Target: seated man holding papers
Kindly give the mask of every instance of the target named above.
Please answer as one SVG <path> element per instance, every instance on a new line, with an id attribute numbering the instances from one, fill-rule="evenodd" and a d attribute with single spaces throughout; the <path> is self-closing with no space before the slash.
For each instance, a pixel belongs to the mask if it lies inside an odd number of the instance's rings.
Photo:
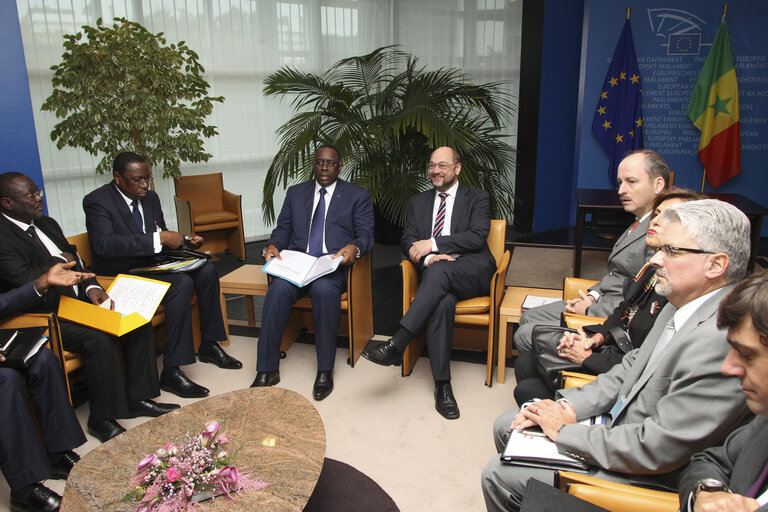
<path id="1" fill-rule="evenodd" d="M 158 416 L 174 409 L 179 405 L 157 403 L 150 399 L 160 394 L 151 325 L 145 325 L 118 338 L 85 326 L 62 320 L 60 326 L 64 349 L 81 355 L 88 384 L 90 414 L 87 424 L 88 432 L 103 442 L 125 431 L 115 419 L 139 416 Z M 46 272 L 54 263 L 75 262 L 74 268 L 81 273 L 84 269 L 75 248 L 68 243 L 59 225 L 54 219 L 44 216 L 42 193 L 31 179 L 20 173 L 11 172 L 0 175 L 0 236 L 4 240 L 0 246 L 0 291 L 5 291 L 22 286 Z M 59 287 L 49 290 L 34 311 L 57 312 L 61 296 L 99 305 L 109 298 L 93 277 L 71 287 Z M 120 358 L 121 348 L 125 370 L 125 383 Z"/>
<path id="2" fill-rule="evenodd" d="M 149 189 L 150 173 L 146 160 L 136 153 L 124 152 L 116 157 L 113 164 L 113 181 L 86 195 L 83 201 L 87 228 L 94 257 L 93 267 L 97 274 L 111 275 L 128 272 L 137 267 L 146 267 L 157 263 L 157 257 L 163 249 L 199 248 L 204 240 L 195 234 L 187 240 L 182 234 L 167 229 L 158 195 Z M 167 282 L 171 285 L 164 298 L 166 339 L 164 349 L 161 388 L 184 398 L 200 398 L 208 395 L 208 389 L 195 383 L 185 375 L 180 366 L 195 363 L 195 357 L 191 323 L 191 301 L 193 292 L 197 294 L 202 340 L 197 354 L 200 361 L 216 364 L 219 368 L 236 369 L 242 368 L 241 362 L 225 353 L 217 342 L 227 339 L 221 310 L 219 281 L 216 269 L 211 265 L 205 264 L 191 272 L 151 274 L 153 278 Z"/>
<path id="3" fill-rule="evenodd" d="M 536 401 L 524 409 L 508 411 L 499 417 L 494 426 L 494 439 L 498 453 L 503 451 L 512 430 L 522 430 L 538 424 L 559 452 L 588 464 L 590 473 L 607 480 L 676 490 L 678 473 L 695 452 L 719 442 L 741 423 L 747 411 L 737 378 L 720 374 L 720 367 L 729 349 L 725 332 L 717 328 L 716 321 L 718 304 L 744 275 L 750 251 L 750 223 L 743 213 L 731 205 L 715 200 L 700 200 L 669 206 L 662 215 L 665 226 L 660 239 L 660 247 L 650 261 L 656 268 L 656 292 L 666 297 L 668 301 L 641 347 L 626 354 L 621 363 L 582 388 L 561 389 L 556 396 L 558 401 L 546 400 Z M 503 461 L 496 454 L 483 470 L 481 480 L 485 500 L 489 511 L 519 510 L 526 482 L 531 478 L 553 485 L 554 468 L 531 468 Z M 605 424 L 581 425 L 576 422 L 600 414 L 611 416 Z"/>
<path id="4" fill-rule="evenodd" d="M 284 277 L 271 280 L 263 307 L 261 332 L 258 344 L 257 375 L 251 387 L 276 385 L 280 380 L 279 367 L 281 337 L 290 317 L 292 306 L 300 296 L 310 294 L 316 333 L 317 373 L 312 395 L 317 401 L 326 398 L 333 389 L 332 373 L 335 361 L 336 342 L 340 313 L 340 297 L 346 283 L 346 269 L 338 268 L 339 264 L 347 266 L 372 249 L 374 219 L 370 195 L 366 190 L 338 178 L 342 167 L 341 157 L 337 148 L 324 144 L 317 149 L 313 163 L 314 179 L 289 188 L 275 228 L 266 244 L 263 255 L 267 263 L 264 270 L 269 273 L 274 264 L 271 259 L 296 259 L 294 251 L 310 255 L 312 259 L 329 255 L 337 267 L 329 273 L 318 273 L 314 280 L 307 278 L 307 273 L 312 264 L 304 265 L 304 271 L 291 273 L 291 265 L 282 265 L 283 271 L 276 274 Z"/>

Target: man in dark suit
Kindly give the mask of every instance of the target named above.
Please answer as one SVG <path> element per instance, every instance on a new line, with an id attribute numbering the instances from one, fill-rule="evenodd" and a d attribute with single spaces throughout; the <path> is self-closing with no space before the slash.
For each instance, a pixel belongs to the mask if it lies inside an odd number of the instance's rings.
<path id="1" fill-rule="evenodd" d="M 557 394 L 558 401 L 542 400 L 521 409 L 504 412 L 494 424 L 494 439 L 498 453 L 503 450 L 512 430 L 521 430 L 537 425 L 554 443 L 558 451 L 587 463 L 591 474 L 607 480 L 676 490 L 679 473 L 693 454 L 722 440 L 742 422 L 748 411 L 736 378 L 719 373 L 719 369 L 728 351 L 725 333 L 717 328 L 718 304 L 744 275 L 750 252 L 750 223 L 744 214 L 732 205 L 716 200 L 700 200 L 670 206 L 663 213 L 665 226 L 660 238 L 660 248 L 649 262 L 657 268 L 655 291 L 669 300 L 641 347 L 626 354 L 620 363 L 582 388 L 562 389 Z M 526 482 L 533 478 L 552 485 L 555 469 L 526 467 L 502 463 L 496 453 L 483 470 L 481 480 L 486 506 L 491 511 L 519 509 Z M 604 424 L 580 424 L 576 422 L 604 414 L 609 416 Z"/>
<path id="2" fill-rule="evenodd" d="M 69 402 L 60 365 L 52 351 L 45 347 L 28 367 L 18 369 L 4 366 L 5 357 L 0 353 L 0 462 L 0 466 L 11 490 L 11 510 L 48 512 L 58 510 L 60 497 L 40 482 L 49 478 L 66 479 L 73 466 L 79 461 L 79 455 L 72 450 L 87 441 Z M 10 316 L 38 304 L 52 286 L 73 286 L 94 275 L 69 270 L 75 262 L 56 264 L 34 281 L 0 294 L 0 317 Z M 39 435 L 28 409 L 28 393 L 34 404 L 41 431 Z"/>
<path id="3" fill-rule="evenodd" d="M 150 173 L 143 157 L 135 153 L 123 152 L 116 157 L 113 164 L 113 181 L 86 195 L 83 201 L 87 229 L 94 257 L 93 267 L 97 274 L 115 274 L 128 271 L 132 268 L 152 265 L 163 248 L 177 249 L 183 246 L 192 249 L 200 248 L 204 240 L 195 234 L 187 239 L 180 233 L 167 230 L 158 195 L 149 189 Z M 198 356 L 201 361 L 215 364 L 221 368 L 238 369 L 242 367 L 241 363 L 224 352 L 217 342 L 227 338 L 221 310 L 219 282 L 215 267 L 206 264 L 190 273 L 159 274 L 152 277 L 172 284 L 162 301 L 165 306 L 165 322 L 166 338 L 163 356 L 164 367 L 160 380 L 161 388 L 184 398 L 197 398 L 206 396 L 210 390 L 191 381 L 179 367 L 195 362 L 194 345 L 191 327 L 191 299 L 194 291 L 197 295 L 202 335 Z"/>
<path id="4" fill-rule="evenodd" d="M 459 409 L 450 384 L 450 358 L 456 301 L 486 295 L 490 293 L 490 280 L 496 269 L 495 261 L 487 244 L 491 214 L 489 193 L 458 184 L 461 165 L 459 154 L 449 147 L 440 147 L 432 153 L 429 164 L 429 176 L 435 188 L 412 197 L 401 243 L 403 254 L 421 269 L 420 284 L 410 308 L 400 321 L 401 328 L 388 342 L 361 353 L 366 358 L 380 365 L 400 364 L 405 347 L 422 328 L 426 328 L 427 343 L 435 386 L 436 410 L 445 417 L 452 420 L 459 417 Z"/>
<path id="5" fill-rule="evenodd" d="M 768 511 L 768 378 L 768 274 L 764 271 L 752 275 L 739 283 L 720 305 L 718 316 L 718 327 L 728 329 L 728 341 L 731 347 L 721 367 L 722 374 L 738 377 L 750 411 L 757 416 L 750 422 L 732 433 L 721 446 L 714 447 L 693 456 L 688 467 L 682 474 L 679 485 L 680 511 Z"/>
<path id="6" fill-rule="evenodd" d="M 158 416 L 179 407 L 178 405 L 156 403 L 150 399 L 159 395 L 159 389 L 151 325 L 145 325 L 119 338 L 81 325 L 62 320 L 60 324 L 63 345 L 66 350 L 79 353 L 82 357 L 89 386 L 90 414 L 87 425 L 87 431 L 103 442 L 125 431 L 114 419 L 140 416 Z M 31 179 L 20 173 L 10 172 L 0 175 L 0 231 L 0 288 L 5 291 L 22 286 L 46 271 L 55 263 L 74 261 L 76 270 L 84 271 L 75 247 L 69 244 L 56 221 L 43 215 L 42 193 Z M 56 312 L 61 294 L 100 305 L 108 296 L 92 277 L 73 287 L 58 287 L 45 294 L 43 302 L 37 308 L 42 311 Z M 123 381 L 118 345 L 121 345 L 125 367 L 125 385 Z"/>
<path id="7" fill-rule="evenodd" d="M 522 353 L 531 350 L 532 341 L 531 336 L 533 328 L 537 325 L 559 325 L 563 311 L 594 316 L 607 317 L 623 299 L 623 287 L 625 282 L 633 277 L 648 260 L 652 254 L 645 244 L 645 236 L 649 227 L 652 203 L 657 196 L 669 188 L 670 172 L 667 164 L 661 156 L 648 148 L 632 152 L 621 161 L 618 168 L 619 197 L 625 211 L 634 215 L 636 220 L 617 240 L 609 256 L 607 264 L 608 273 L 595 285 L 585 292 L 580 289 L 580 297 L 567 302 L 563 300 L 530 309 L 524 312 L 514 335 L 514 341 L 517 349 Z"/>
<path id="8" fill-rule="evenodd" d="M 318 147 L 313 164 L 314 179 L 289 188 L 275 228 L 262 253 L 266 261 L 275 258 L 281 259 L 280 251 L 287 250 L 305 252 L 314 256 L 329 254 L 343 258 L 341 265 L 336 271 L 321 277 L 302 288 L 278 277 L 271 281 L 263 307 L 261 332 L 258 344 L 257 375 L 251 387 L 276 385 L 280 380 L 279 365 L 281 338 L 290 316 L 292 306 L 299 297 L 308 294 L 312 300 L 317 360 L 317 373 L 312 395 L 317 401 L 326 398 L 334 388 L 332 374 L 335 360 L 337 334 L 340 315 L 340 296 L 344 289 L 348 266 L 373 248 L 373 211 L 369 193 L 362 188 L 337 178 L 342 168 L 341 155 L 336 147 L 325 144 Z"/>

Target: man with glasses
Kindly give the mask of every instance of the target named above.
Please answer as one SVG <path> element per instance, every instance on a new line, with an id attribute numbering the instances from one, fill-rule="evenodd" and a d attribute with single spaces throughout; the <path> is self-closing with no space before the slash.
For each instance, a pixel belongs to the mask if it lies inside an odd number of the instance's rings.
<path id="1" fill-rule="evenodd" d="M 308 294 L 312 300 L 312 310 L 315 326 L 315 340 L 317 359 L 317 372 L 313 390 L 314 400 L 322 400 L 332 393 L 337 334 L 340 315 L 340 296 L 344 290 L 347 272 L 346 268 L 372 249 L 374 220 L 370 194 L 360 187 L 339 179 L 342 164 L 339 149 L 324 143 L 316 150 L 313 166 L 314 179 L 289 188 L 275 228 L 262 253 L 266 261 L 275 258 L 281 259 L 280 251 L 288 250 L 304 252 L 314 256 L 329 254 L 343 258 L 341 265 L 336 271 L 321 277 L 303 287 L 299 287 L 282 278 L 275 278 L 270 283 L 263 307 L 261 331 L 257 351 L 257 375 L 251 387 L 272 386 L 280 382 L 279 367 L 281 338 L 290 316 L 292 306 L 297 299 Z"/>
<path id="2" fill-rule="evenodd" d="M 190 249 L 199 248 L 203 242 L 202 237 L 194 235 L 186 239 L 181 233 L 167 230 L 158 194 L 149 189 L 150 173 L 144 158 L 133 152 L 123 152 L 116 157 L 113 164 L 113 181 L 86 195 L 83 201 L 87 229 L 94 258 L 93 267 L 97 274 L 114 275 L 134 268 L 152 265 L 156 261 L 156 257 L 164 248 L 177 249 L 183 246 Z M 163 354 L 163 370 L 160 377 L 160 388 L 185 398 L 199 398 L 208 395 L 209 390 L 189 379 L 179 366 L 195 363 L 194 345 L 191 327 L 191 298 L 195 291 L 199 310 L 202 342 L 198 351 L 200 361 L 211 363 L 226 369 L 242 369 L 240 361 L 226 354 L 217 342 L 227 339 L 221 310 L 218 274 L 212 265 L 205 264 L 192 272 L 161 274 L 152 277 L 172 284 L 161 302 L 165 305 L 165 327 L 166 337 Z"/>
<path id="3" fill-rule="evenodd" d="M 460 413 L 450 382 L 450 358 L 456 301 L 490 294 L 490 281 L 496 269 L 495 260 L 487 244 L 491 216 L 490 197 L 487 192 L 459 184 L 461 165 L 459 154 L 450 147 L 440 147 L 431 154 L 428 173 L 435 188 L 412 197 L 401 242 L 402 254 L 420 268 L 420 284 L 410 308 L 400 321 L 400 328 L 390 340 L 374 348 L 363 351 L 361 355 L 374 363 L 387 366 L 400 364 L 406 345 L 424 328 L 435 386 L 435 408 L 446 419 L 457 419 Z"/>
<path id="4" fill-rule="evenodd" d="M 589 463 L 591 473 L 602 479 L 677 490 L 678 474 L 694 453 L 718 443 L 741 423 L 747 411 L 737 378 L 721 374 L 720 367 L 729 350 L 725 332 L 719 329 L 716 322 L 719 303 L 744 275 L 750 251 L 750 225 L 745 215 L 732 205 L 715 200 L 700 200 L 671 206 L 662 213 L 666 225 L 660 239 L 661 247 L 650 260 L 657 269 L 656 292 L 667 297 L 668 301 L 641 347 L 626 354 L 621 363 L 582 388 L 559 390 L 555 399 L 534 402 L 521 410 L 508 411 L 498 418 L 494 426 L 494 439 L 498 453 L 502 451 L 511 432 L 538 425 L 555 444 L 559 452 Z M 504 464 L 496 454 L 483 470 L 481 482 L 487 507 L 491 510 L 519 510 L 526 482 L 530 477 L 552 485 L 554 470 Z M 604 424 L 585 425 L 576 423 L 602 413 L 609 416 Z"/>
<path id="5" fill-rule="evenodd" d="M 178 408 L 177 404 L 156 403 L 151 399 L 160 395 L 151 326 L 143 326 L 118 338 L 81 325 L 60 320 L 63 348 L 81 355 L 88 383 L 90 413 L 87 423 L 87 432 L 104 442 L 126 431 L 115 419 L 139 416 L 157 416 Z M 11 172 L 0 175 L 0 231 L 0 292 L 20 287 L 44 273 L 55 263 L 74 262 L 73 270 L 83 272 L 84 268 L 74 246 L 69 244 L 57 222 L 44 214 L 42 193 L 31 179 L 20 173 Z M 62 295 L 99 305 L 109 297 L 95 279 L 91 278 L 71 287 L 55 287 L 44 294 L 42 303 L 31 311 L 56 312 Z M 120 359 L 121 347 L 125 366 L 125 384 Z"/>

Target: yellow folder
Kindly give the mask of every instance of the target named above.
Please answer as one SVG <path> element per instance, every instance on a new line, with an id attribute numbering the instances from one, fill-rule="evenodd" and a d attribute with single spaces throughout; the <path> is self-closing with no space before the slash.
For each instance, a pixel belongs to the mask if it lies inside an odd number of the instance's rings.
<path id="1" fill-rule="evenodd" d="M 145 318 L 136 312 L 125 315 L 119 312 L 103 308 L 85 301 L 62 296 L 59 305 L 58 316 L 67 320 L 83 325 L 117 336 L 121 336 L 149 322 L 152 318 Z M 165 291 L 160 295 L 156 295 L 152 298 L 156 301 L 153 311 L 157 308 L 170 284 L 165 282 L 137 276 L 119 274 L 109 287 L 108 292 L 115 286 L 119 279 L 129 279 L 138 284 L 144 281 L 165 286 Z"/>

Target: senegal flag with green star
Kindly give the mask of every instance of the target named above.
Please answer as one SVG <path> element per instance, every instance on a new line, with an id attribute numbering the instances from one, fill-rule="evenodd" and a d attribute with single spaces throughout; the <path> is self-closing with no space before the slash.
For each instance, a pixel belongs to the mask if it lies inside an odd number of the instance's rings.
<path id="1" fill-rule="evenodd" d="M 704 167 L 705 174 L 712 188 L 717 187 L 740 172 L 740 147 L 738 87 L 727 26 L 724 18 L 703 68 L 695 84 L 693 94 L 688 107 L 687 116 L 701 132 L 698 155 Z"/>

